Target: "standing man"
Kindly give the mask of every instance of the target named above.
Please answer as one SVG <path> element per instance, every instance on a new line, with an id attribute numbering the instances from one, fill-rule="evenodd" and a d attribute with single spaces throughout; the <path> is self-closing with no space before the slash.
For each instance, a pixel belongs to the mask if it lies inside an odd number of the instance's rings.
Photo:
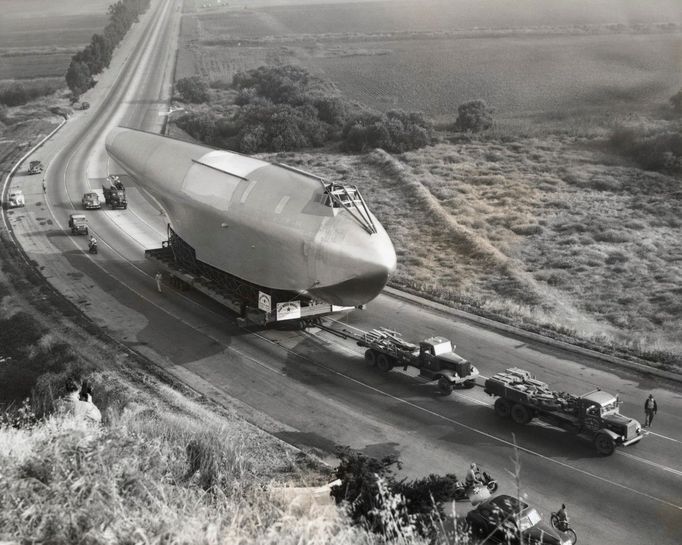
<path id="1" fill-rule="evenodd" d="M 652 422 L 654 417 L 657 412 L 657 405 L 656 401 L 653 396 L 654 395 L 650 393 L 644 405 L 645 413 L 645 420 L 644 427 L 651 427 Z"/>
<path id="2" fill-rule="evenodd" d="M 155 276 L 155 278 L 157 289 L 159 293 L 162 293 L 162 274 L 161 272 L 157 272 Z"/>

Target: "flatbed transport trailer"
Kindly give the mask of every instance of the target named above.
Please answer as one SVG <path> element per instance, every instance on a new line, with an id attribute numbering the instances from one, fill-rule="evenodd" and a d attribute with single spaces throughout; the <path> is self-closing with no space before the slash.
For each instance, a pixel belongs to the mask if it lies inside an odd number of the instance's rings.
<path id="1" fill-rule="evenodd" d="M 479 373 L 478 369 L 467 360 L 454 352 L 455 348 L 449 340 L 443 337 L 431 337 L 422 341 L 417 345 L 406 341 L 400 333 L 386 328 L 380 328 L 369 331 L 340 329 L 327 325 L 318 325 L 318 327 L 343 338 L 352 338 L 358 345 L 367 349 L 364 355 L 366 362 L 384 372 L 388 372 L 397 366 L 407 370 L 408 366 L 419 370 L 419 376 L 429 381 L 436 381 L 439 389 L 444 395 L 448 395 L 456 388 L 473 388 Z"/>
<path id="2" fill-rule="evenodd" d="M 154 263 L 169 276 L 171 284 L 180 289 L 195 289 L 221 304 L 237 314 L 240 322 L 264 326 L 284 322 L 305 325 L 323 316 L 353 308 L 336 306 L 323 302 L 316 301 L 309 297 L 292 292 L 276 290 L 255 285 L 231 275 L 197 259 L 195 250 L 168 225 L 168 240 L 163 243 L 161 248 L 145 250 L 145 257 Z"/>
<path id="3" fill-rule="evenodd" d="M 643 436 L 641 425 L 638 421 L 620 414 L 620 402 L 617 397 L 598 389 L 580 396 L 551 390 L 547 384 L 536 379 L 528 371 L 514 367 L 494 375 L 486 380 L 484 386 L 485 392 L 492 396 L 497 396 L 494 405 L 494 409 L 498 416 L 511 419 L 518 424 L 528 424 L 535 418 L 592 441 L 597 452 L 602 455 L 611 455 L 617 446 L 628 446 L 641 440 Z"/>

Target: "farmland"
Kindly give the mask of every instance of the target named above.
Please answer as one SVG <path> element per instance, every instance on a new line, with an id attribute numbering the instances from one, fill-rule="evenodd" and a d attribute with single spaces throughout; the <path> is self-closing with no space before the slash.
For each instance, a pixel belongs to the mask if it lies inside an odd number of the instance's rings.
<path id="1" fill-rule="evenodd" d="M 297 64 L 336 84 L 346 98 L 380 109 L 423 110 L 443 128 L 455 119 L 457 104 L 482 97 L 496 109 L 496 127 L 486 135 L 464 137 L 443 131 L 440 144 L 394 157 L 379 150 L 363 155 L 344 155 L 331 148 L 320 152 L 280 154 L 276 158 L 331 178 L 358 184 L 392 237 L 400 259 L 393 284 L 524 323 L 566 332 L 601 343 L 627 346 L 639 353 L 667 353 L 679 361 L 682 308 L 679 304 L 682 217 L 677 178 L 642 170 L 613 153 L 607 145 L 610 132 L 624 122 L 656 127 L 655 116 L 665 115 L 668 99 L 682 87 L 679 66 L 682 43 L 682 14 L 675 3 L 661 0 L 645 6 L 616 0 L 601 2 L 555 2 L 552 9 L 538 9 L 543 2 L 528 0 L 523 10 L 502 1 L 494 11 L 489 4 L 462 0 L 453 2 L 386 2 L 222 8 L 202 8 L 188 1 L 176 78 L 197 74 L 207 79 L 230 81 L 235 72 L 267 64 Z"/>
<path id="2" fill-rule="evenodd" d="M 611 111 L 643 110 L 668 99 L 682 84 L 678 69 L 682 40 L 682 16 L 678 11 L 668 19 L 628 4 L 630 11 L 608 10 L 607 2 L 575 12 L 568 9 L 542 10 L 511 10 L 501 3 L 497 21 L 491 21 L 488 3 L 455 2 L 443 3 L 393 3 L 378 2 L 361 4 L 345 3 L 316 6 L 295 5 L 233 10 L 199 10 L 186 16 L 182 26 L 186 46 L 180 49 L 177 77 L 198 74 L 210 80 L 231 79 L 235 72 L 267 64 L 300 64 L 312 72 L 335 83 L 349 97 L 381 110 L 396 108 L 424 111 L 438 121 L 451 115 L 461 102 L 482 97 L 496 108 L 500 118 L 589 115 Z M 660 1 L 662 9 L 671 4 Z"/>
<path id="3" fill-rule="evenodd" d="M 9 0 L 2 3 L 3 16 L 0 20 L 0 80 L 13 79 L 23 80 L 41 77 L 62 77 L 68 66 L 71 55 L 88 42 L 94 32 L 101 29 L 106 21 L 106 10 L 110 0 L 91 0 L 84 2 L 69 0 L 54 2 L 47 0 Z"/>

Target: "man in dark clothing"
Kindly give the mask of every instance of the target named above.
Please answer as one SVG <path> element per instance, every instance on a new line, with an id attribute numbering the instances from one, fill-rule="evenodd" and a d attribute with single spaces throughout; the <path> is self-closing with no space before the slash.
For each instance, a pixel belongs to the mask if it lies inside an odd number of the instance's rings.
<path id="1" fill-rule="evenodd" d="M 652 422 L 654 417 L 657 412 L 657 404 L 652 394 L 650 394 L 646 401 L 644 405 L 645 413 L 645 420 L 644 427 L 651 427 Z"/>

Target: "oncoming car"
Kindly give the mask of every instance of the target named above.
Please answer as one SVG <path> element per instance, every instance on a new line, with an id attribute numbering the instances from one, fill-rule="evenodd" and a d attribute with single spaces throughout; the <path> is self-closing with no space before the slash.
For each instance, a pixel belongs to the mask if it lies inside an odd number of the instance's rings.
<path id="1" fill-rule="evenodd" d="M 101 209 L 101 204 L 98 193 L 93 192 L 88 192 L 83 195 L 82 204 L 85 209 Z"/>
<path id="2" fill-rule="evenodd" d="M 466 515 L 466 521 L 474 536 L 480 539 L 480 543 L 503 543 L 513 545 L 570 545 L 573 541 L 561 537 L 556 530 L 542 520 L 541 516 L 535 508 L 516 498 L 508 495 L 498 495 L 480 504 Z"/>
<path id="3" fill-rule="evenodd" d="M 8 196 L 8 203 L 7 201 L 8 208 L 25 207 L 25 198 L 21 189 L 10 189 Z"/>

